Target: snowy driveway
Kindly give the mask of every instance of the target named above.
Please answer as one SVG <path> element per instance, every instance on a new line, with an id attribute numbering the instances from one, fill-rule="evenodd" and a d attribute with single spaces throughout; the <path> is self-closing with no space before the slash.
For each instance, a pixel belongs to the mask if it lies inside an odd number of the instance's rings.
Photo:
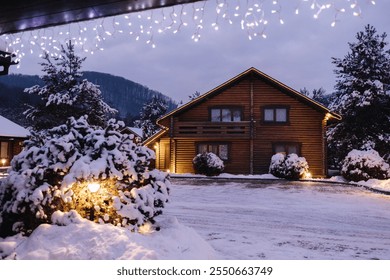
<path id="1" fill-rule="evenodd" d="M 220 259 L 385 259 L 390 260 L 390 196 L 370 192 L 360 188 L 341 185 L 306 182 L 224 180 L 187 179 L 172 179 L 171 200 L 165 211 L 165 215 L 176 216 L 180 223 L 192 227 L 217 251 Z"/>

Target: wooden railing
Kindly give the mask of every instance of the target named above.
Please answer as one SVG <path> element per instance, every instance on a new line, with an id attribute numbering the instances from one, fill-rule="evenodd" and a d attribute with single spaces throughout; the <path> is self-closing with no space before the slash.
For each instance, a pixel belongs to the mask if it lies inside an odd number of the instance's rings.
<path id="1" fill-rule="evenodd" d="M 241 138 L 249 138 L 250 134 L 250 121 L 243 121 L 241 122 L 176 122 L 174 128 L 174 136 L 185 137 L 185 136 L 194 137 L 218 137 Z"/>

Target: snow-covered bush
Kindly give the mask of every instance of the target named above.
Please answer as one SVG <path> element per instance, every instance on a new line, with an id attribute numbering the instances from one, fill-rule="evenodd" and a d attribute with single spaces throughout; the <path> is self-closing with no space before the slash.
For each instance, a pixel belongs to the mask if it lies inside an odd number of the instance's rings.
<path id="1" fill-rule="evenodd" d="M 31 139 L 25 143 L 24 150 L 14 158 L 8 177 L 4 180 L 0 192 L 0 235 L 5 236 L 20 232 L 28 234 L 42 223 L 52 223 L 53 213 L 57 211 L 67 212 L 75 210 L 83 217 L 99 223 L 109 223 L 135 230 L 146 222 L 153 222 L 153 218 L 161 213 L 164 205 L 168 201 L 169 183 L 167 174 L 156 170 L 149 170 L 149 161 L 155 157 L 153 151 L 145 147 L 134 144 L 129 134 L 123 134 L 119 132 L 124 126 L 123 122 L 109 121 L 106 129 L 96 129 L 91 127 L 85 117 L 77 119 L 71 118 L 65 124 L 40 133 L 35 133 Z M 91 183 L 95 183 L 95 189 L 90 189 Z"/>
<path id="2" fill-rule="evenodd" d="M 304 157 L 299 157 L 295 154 L 290 154 L 286 156 L 282 153 L 278 153 L 272 156 L 269 171 L 271 174 L 277 177 L 295 180 L 305 177 L 308 173 L 309 169 L 308 163 Z"/>
<path id="3" fill-rule="evenodd" d="M 367 180 L 372 179 L 385 179 L 390 178 L 390 167 L 380 155 L 377 151 L 373 150 L 364 151 L 356 150 L 351 150 L 346 157 L 343 162 L 342 168 L 341 172 L 342 176 L 348 180 L 355 181 Z"/>
<path id="4" fill-rule="evenodd" d="M 195 156 L 193 159 L 193 166 L 196 174 L 202 174 L 208 176 L 212 176 L 219 175 L 224 169 L 224 164 L 222 160 L 216 155 L 213 153 L 209 152 L 205 152 Z"/>

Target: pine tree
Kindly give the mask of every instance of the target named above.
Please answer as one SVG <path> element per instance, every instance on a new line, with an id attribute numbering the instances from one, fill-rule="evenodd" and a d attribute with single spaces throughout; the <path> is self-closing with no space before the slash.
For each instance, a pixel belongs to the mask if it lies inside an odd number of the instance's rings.
<path id="1" fill-rule="evenodd" d="M 20 232 L 28 235 L 38 226 L 45 223 L 54 223 L 53 218 L 58 211 L 71 216 L 75 211 L 84 218 L 99 223 L 109 223 L 136 231 L 145 223 L 154 223 L 154 218 L 162 213 L 165 204 L 168 200 L 170 182 L 167 174 L 158 170 L 149 168 L 151 162 L 155 156 L 154 152 L 145 146 L 136 145 L 132 139 L 132 135 L 120 132 L 125 128 L 124 123 L 113 119 L 109 120 L 106 127 L 98 129 L 90 126 L 85 117 L 79 119 L 69 118 L 65 124 L 46 130 L 43 138 L 33 132 L 31 138 L 25 142 L 25 146 L 22 152 L 15 157 L 9 170 L 9 176 L 2 181 L 0 192 L 0 237 L 10 236 Z M 99 184 L 98 192 L 90 190 L 89 183 Z"/>
<path id="2" fill-rule="evenodd" d="M 336 92 L 336 96 L 331 105 L 331 109 L 342 115 L 343 120 L 328 131 L 329 155 L 335 164 L 339 164 L 342 159 L 353 149 L 363 150 L 376 149 L 382 157 L 389 158 L 390 127 L 390 97 L 389 93 L 390 85 L 390 50 L 385 49 L 388 43 L 385 41 L 387 36 L 385 32 L 379 36 L 373 26 L 367 25 L 363 32 L 358 32 L 356 37 L 357 42 L 349 43 L 350 51 L 343 59 L 333 58 L 333 63 L 336 67 L 335 74 L 337 75 Z"/>
<path id="3" fill-rule="evenodd" d="M 201 94 L 199 91 L 194 91 L 196 92 L 188 96 L 189 100 L 191 101 L 199 97 Z"/>
<path id="4" fill-rule="evenodd" d="M 145 139 L 151 136 L 160 130 L 159 126 L 157 124 L 157 120 L 167 112 L 168 107 L 166 101 L 155 96 L 149 102 L 145 103 L 140 112 L 140 119 L 134 122 L 135 126 L 142 129 L 143 134 L 143 138 Z"/>
<path id="5" fill-rule="evenodd" d="M 301 93 L 318 102 L 327 107 L 329 104 L 329 100 L 331 96 L 326 94 L 326 90 L 321 87 L 318 89 L 313 89 L 313 91 L 311 92 L 305 87 L 299 91 Z"/>
<path id="6" fill-rule="evenodd" d="M 101 93 L 97 85 L 82 79 L 81 65 L 87 58 L 81 58 L 76 55 L 74 51 L 74 46 L 70 41 L 65 47 L 61 45 L 61 55 L 57 57 L 52 57 L 47 53 L 43 56 L 44 62 L 41 63 L 44 74 L 42 78 L 44 86 L 35 86 L 25 89 L 26 92 L 38 95 L 43 102 L 36 106 L 28 109 L 25 113 L 27 118 L 33 121 L 33 128 L 36 130 L 48 129 L 65 123 L 69 117 L 73 117 L 78 118 L 87 114 L 89 124 L 101 127 L 106 125 L 108 119 L 110 114 L 114 114 L 116 110 L 112 108 L 103 101 Z"/>

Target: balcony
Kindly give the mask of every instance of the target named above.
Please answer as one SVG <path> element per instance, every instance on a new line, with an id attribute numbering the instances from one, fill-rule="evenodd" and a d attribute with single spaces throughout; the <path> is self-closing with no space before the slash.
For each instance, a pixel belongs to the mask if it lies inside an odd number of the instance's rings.
<path id="1" fill-rule="evenodd" d="M 213 137 L 224 138 L 222 137 L 231 138 L 236 138 L 249 139 L 250 135 L 250 121 L 243 121 L 241 122 L 176 122 L 174 128 L 174 137 Z"/>

